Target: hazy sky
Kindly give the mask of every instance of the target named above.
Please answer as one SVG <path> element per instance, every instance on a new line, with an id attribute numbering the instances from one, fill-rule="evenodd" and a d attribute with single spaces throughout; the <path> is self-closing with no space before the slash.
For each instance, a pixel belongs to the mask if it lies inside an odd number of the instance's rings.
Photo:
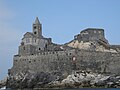
<path id="1" fill-rule="evenodd" d="M 0 79 L 7 75 L 7 70 L 12 67 L 13 61 L 13 54 L 17 54 L 18 48 L 19 45 L 23 36 L 26 32 L 31 32 L 32 30 L 32 25 L 36 17 L 37 16 L 38 16 L 41 23 L 42 23 L 43 33 L 44 36 L 52 38 L 53 42 L 57 43 L 62 44 L 69 41 L 73 39 L 74 35 L 78 34 L 82 30 L 90 27 L 97 28 L 103 28 L 105 31 L 106 38 L 107 38 L 110 44 L 120 44 L 120 0 L 0 0 Z"/>

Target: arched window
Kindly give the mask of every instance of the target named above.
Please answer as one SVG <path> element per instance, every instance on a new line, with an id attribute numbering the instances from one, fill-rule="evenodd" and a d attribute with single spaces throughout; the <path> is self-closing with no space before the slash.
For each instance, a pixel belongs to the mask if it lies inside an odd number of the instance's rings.
<path id="1" fill-rule="evenodd" d="M 26 38 L 26 43 L 29 43 L 30 42 L 29 38 Z"/>
<path id="2" fill-rule="evenodd" d="M 25 47 L 23 47 L 23 50 L 25 50 Z"/>
<path id="3" fill-rule="evenodd" d="M 46 43 L 45 48 L 47 48 L 47 44 Z"/>
<path id="4" fill-rule="evenodd" d="M 101 31 L 98 31 L 98 33 L 101 33 Z"/>
<path id="5" fill-rule="evenodd" d="M 36 30 L 34 33 L 35 34 L 37 34 Z"/>
<path id="6" fill-rule="evenodd" d="M 36 26 L 34 26 L 34 29 L 36 29 Z"/>

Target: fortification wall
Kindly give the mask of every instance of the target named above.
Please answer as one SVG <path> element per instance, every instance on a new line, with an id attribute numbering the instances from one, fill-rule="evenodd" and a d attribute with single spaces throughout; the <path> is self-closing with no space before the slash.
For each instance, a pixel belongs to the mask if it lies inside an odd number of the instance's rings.
<path id="1" fill-rule="evenodd" d="M 76 35 L 75 38 L 76 39 L 80 41 L 86 42 L 99 40 L 99 39 L 103 41 L 108 44 L 108 42 L 105 38 L 104 34 L 104 30 L 102 29 L 90 28 L 88 28 L 80 32 L 80 34 Z"/>
<path id="2" fill-rule="evenodd" d="M 14 59 L 13 64 L 13 66 L 11 70 L 11 73 L 14 74 L 15 74 L 22 71 L 23 72 L 25 72 L 25 70 L 32 70 L 36 72 L 46 71 L 46 72 L 50 71 L 48 72 L 53 71 L 58 71 L 58 70 L 60 71 L 65 71 L 66 69 L 64 70 L 64 65 L 67 70 L 70 66 L 71 67 L 70 63 L 67 61 L 69 57 L 69 53 L 70 54 L 74 51 L 68 51 L 70 52 L 66 51 L 54 51 L 50 52 L 42 52 L 38 54 L 34 55 L 18 56 L 20 55 L 14 56 L 13 61 Z M 65 64 L 66 63 L 68 64 Z"/>
<path id="3" fill-rule="evenodd" d="M 109 45 L 109 47 L 118 51 L 119 53 L 120 51 L 120 45 Z"/>
<path id="4" fill-rule="evenodd" d="M 14 74 L 15 74 L 22 71 L 23 72 L 30 70 L 36 72 L 42 72 L 40 71 L 48 72 L 59 71 L 65 73 L 65 72 L 70 73 L 73 69 L 78 70 L 92 70 L 94 72 L 99 72 L 114 73 L 118 74 L 120 73 L 119 68 L 120 70 L 120 55 L 119 53 L 103 52 L 88 51 L 82 50 L 77 51 L 75 50 L 71 50 L 69 51 L 61 51 L 47 52 L 43 52 L 36 55 L 20 56 L 15 56 L 14 59 L 14 64 L 11 70 L 11 73 Z M 72 58 L 75 57 L 75 60 Z"/>

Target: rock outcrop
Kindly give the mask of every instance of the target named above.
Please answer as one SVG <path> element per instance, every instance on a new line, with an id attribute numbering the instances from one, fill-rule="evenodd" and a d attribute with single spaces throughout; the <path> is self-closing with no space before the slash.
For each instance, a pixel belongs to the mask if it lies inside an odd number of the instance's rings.
<path id="1" fill-rule="evenodd" d="M 89 87 L 117 87 L 115 88 L 120 87 L 120 76 L 111 75 L 113 76 L 100 74 L 89 72 L 91 71 L 74 71 L 74 72 L 66 77 L 63 76 L 62 73 L 58 72 L 47 73 L 45 72 L 36 73 L 32 72 L 22 73 L 22 72 L 18 74 L 17 74 L 14 76 L 10 76 L 8 79 L 7 83 L 7 87 L 14 88 L 18 88 L 16 89 L 21 88 L 19 89 L 26 88 L 72 88 Z"/>
<path id="2" fill-rule="evenodd" d="M 24 73 L 26 72 L 17 73 L 17 74 L 13 76 L 9 76 L 9 78 L 8 78 L 6 86 L 9 88 L 42 88 L 46 86 L 44 85 L 48 85 L 47 84 L 56 80 L 62 80 L 62 76 L 60 72 L 54 72 L 50 73 L 44 72 L 36 73 L 29 71 L 28 72 Z"/>
<path id="3" fill-rule="evenodd" d="M 72 41 L 66 44 L 68 46 L 74 48 L 86 50 L 100 51 L 103 52 L 110 52 L 117 53 L 117 51 L 111 48 L 112 49 L 108 48 L 106 48 L 108 47 L 103 44 L 99 42 L 101 41 L 90 41 L 86 42 L 77 40 L 72 40 Z"/>
<path id="4" fill-rule="evenodd" d="M 0 81 L 0 88 L 2 88 L 6 86 L 7 78 L 6 76 L 4 79 Z"/>

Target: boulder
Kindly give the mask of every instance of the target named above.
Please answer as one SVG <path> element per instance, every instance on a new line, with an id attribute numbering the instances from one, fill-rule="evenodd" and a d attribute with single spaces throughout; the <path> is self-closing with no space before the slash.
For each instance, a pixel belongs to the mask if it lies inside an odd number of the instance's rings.
<path id="1" fill-rule="evenodd" d="M 7 78 L 6 76 L 3 80 L 0 80 L 0 88 L 2 88 L 6 86 Z"/>

